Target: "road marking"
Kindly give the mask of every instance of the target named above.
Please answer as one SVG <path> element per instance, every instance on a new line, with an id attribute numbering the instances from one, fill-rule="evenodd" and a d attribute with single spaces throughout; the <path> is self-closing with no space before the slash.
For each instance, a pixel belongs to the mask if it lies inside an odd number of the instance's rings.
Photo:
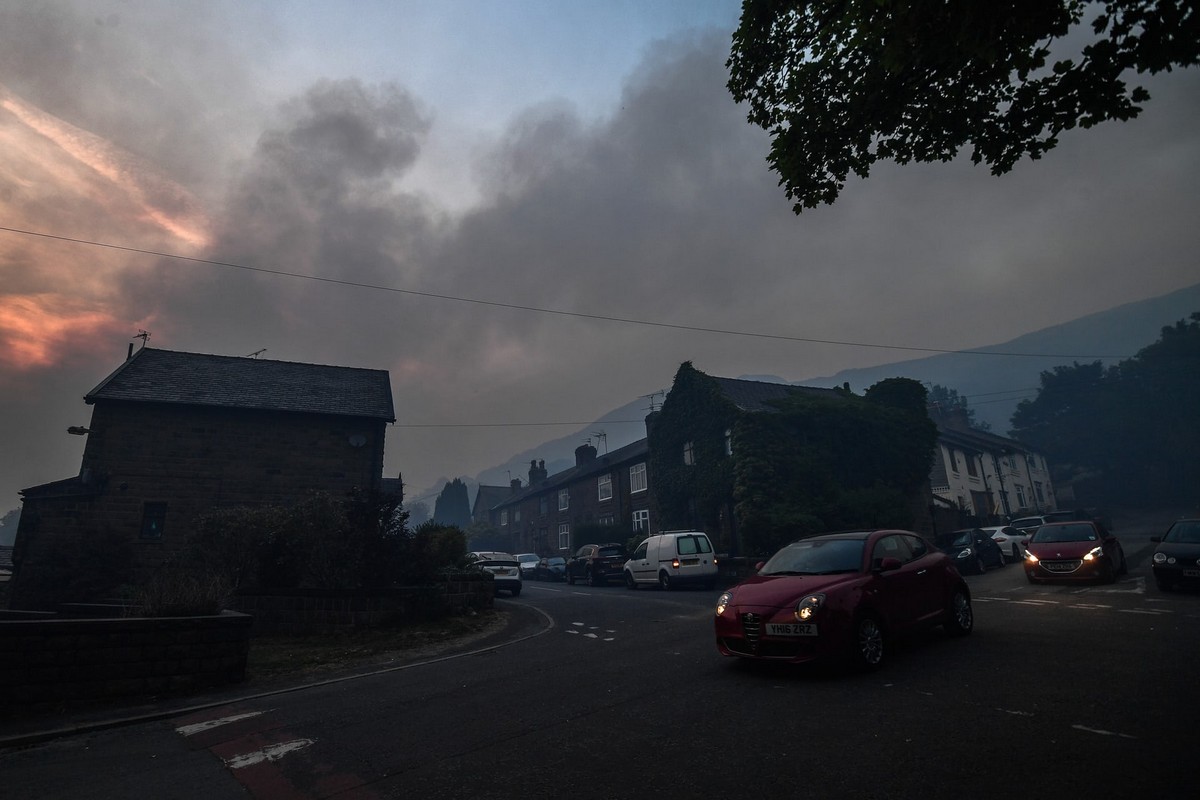
<path id="1" fill-rule="evenodd" d="M 225 761 L 226 766 L 232 769 L 240 769 L 260 763 L 276 761 L 289 753 L 305 748 L 314 744 L 314 740 L 308 739 L 299 739 L 270 746 L 261 750 L 250 753 L 239 755 Z"/>
<path id="2" fill-rule="evenodd" d="M 176 732 L 184 736 L 188 736 L 220 726 L 260 715 L 268 712 L 264 711 L 254 711 L 240 714 L 188 725 L 176 728 Z M 273 711 L 272 708 L 267 711 Z"/>
<path id="3" fill-rule="evenodd" d="M 1171 609 L 1119 609 L 1120 613 L 1124 613 L 1139 614 L 1153 616 L 1159 616 L 1174 613 Z"/>
<path id="4" fill-rule="evenodd" d="M 1115 736 L 1121 738 L 1132 739 L 1136 739 L 1137 737 L 1131 735 L 1099 729 L 1090 728 L 1079 724 L 1076 724 L 1071 727 L 1077 730 L 1094 733 L 1107 736 Z"/>
<path id="5" fill-rule="evenodd" d="M 997 708 L 996 710 L 1002 713 L 1013 715 L 1029 717 L 1035 716 L 1035 714 L 1031 712 L 1013 710 L 1003 709 Z"/>
<path id="6" fill-rule="evenodd" d="M 1078 603 L 1068 607 L 1088 610 L 1109 609 L 1113 608 L 1112 605 L 1088 603 Z"/>

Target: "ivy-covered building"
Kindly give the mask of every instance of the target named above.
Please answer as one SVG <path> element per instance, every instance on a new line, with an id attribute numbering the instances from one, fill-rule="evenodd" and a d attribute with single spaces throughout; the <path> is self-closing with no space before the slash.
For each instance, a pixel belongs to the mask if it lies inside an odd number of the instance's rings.
<path id="1" fill-rule="evenodd" d="M 658 528 L 706 530 L 720 551 L 734 556 L 768 554 L 785 542 L 807 535 L 853 527 L 897 527 L 929 531 L 928 477 L 938 434 L 925 409 L 925 390 L 918 382 L 897 378 L 875 384 L 861 397 L 847 389 L 827 389 L 712 377 L 684 362 L 660 410 L 647 421 L 649 466 L 655 482 L 653 515 Z"/>

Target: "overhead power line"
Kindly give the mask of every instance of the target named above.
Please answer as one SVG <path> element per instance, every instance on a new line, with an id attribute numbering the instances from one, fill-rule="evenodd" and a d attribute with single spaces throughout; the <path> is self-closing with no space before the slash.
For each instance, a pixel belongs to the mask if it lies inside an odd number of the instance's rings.
<path id="1" fill-rule="evenodd" d="M 952 349 L 827 339 L 678 324 L 658 321 L 563 310 L 443 294 L 299 273 L 164 252 L 8 227 L 0 226 L 1 231 L 89 246 L 214 266 L 356 288 L 388 292 L 426 298 L 552 315 L 676 330 L 781 341 L 926 353 L 1064 359 L 1121 359 L 1129 356 L 1036 353 L 969 349 Z"/>

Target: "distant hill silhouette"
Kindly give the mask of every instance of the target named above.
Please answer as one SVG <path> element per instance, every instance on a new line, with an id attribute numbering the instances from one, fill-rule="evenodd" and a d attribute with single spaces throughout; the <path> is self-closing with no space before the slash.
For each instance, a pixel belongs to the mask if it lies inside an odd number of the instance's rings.
<path id="1" fill-rule="evenodd" d="M 758 375 L 722 376 L 829 388 L 847 383 L 858 395 L 878 381 L 893 377 L 906 377 L 929 384 L 938 384 L 958 391 L 975 411 L 975 421 L 989 423 L 994 433 L 1006 435 L 1018 401 L 1036 396 L 1041 372 L 1078 360 L 1090 362 L 1097 359 L 1043 358 L 997 355 L 944 354 L 867 368 L 848 369 L 829 376 L 787 380 L 779 377 Z M 1113 356 L 1099 359 L 1108 365 L 1129 357 L 1158 339 L 1163 328 L 1200 310 L 1200 284 L 1162 296 L 1128 304 L 1028 334 L 1000 344 L 974 349 L 983 352 Z M 526 481 L 530 460 L 544 460 L 550 475 L 574 465 L 574 449 L 590 438 L 601 451 L 619 448 L 645 436 L 644 420 L 651 402 L 643 396 L 604 415 L 594 423 L 571 434 L 536 445 L 516 455 L 503 464 L 483 471 L 474 479 L 464 477 L 473 495 L 477 484 L 508 485 L 510 475 Z M 607 435 L 603 444 L 593 436 L 599 430 Z M 648 392 L 670 387 L 651 387 Z"/>

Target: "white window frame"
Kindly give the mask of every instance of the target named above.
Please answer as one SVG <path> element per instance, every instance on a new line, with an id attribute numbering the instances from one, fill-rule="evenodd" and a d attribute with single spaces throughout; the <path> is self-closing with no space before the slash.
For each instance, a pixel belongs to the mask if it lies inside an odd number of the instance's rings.
<path id="1" fill-rule="evenodd" d="M 633 465 L 629 468 L 630 480 L 630 489 L 631 493 L 635 493 L 647 491 L 648 486 L 646 465 L 645 462 Z"/>
<path id="2" fill-rule="evenodd" d="M 649 532 L 649 510 L 634 510 L 632 513 L 632 530 L 635 532 Z"/>
<path id="3" fill-rule="evenodd" d="M 684 443 L 683 450 L 683 464 L 690 466 L 695 464 L 695 458 L 694 445 L 693 441 L 688 441 Z"/>
<path id="4" fill-rule="evenodd" d="M 569 523 L 560 523 L 558 527 L 558 549 L 564 551 L 570 549 L 570 530 Z"/>
<path id="5" fill-rule="evenodd" d="M 1028 508 L 1025 495 L 1024 488 L 1021 484 L 1014 484 L 1014 489 L 1017 496 L 1018 503 L 1018 507 L 1022 509 Z"/>
<path id="6" fill-rule="evenodd" d="M 607 473 L 599 476 L 597 480 L 598 500 L 603 501 L 611 500 L 613 496 L 612 479 L 611 473 Z"/>
<path id="7" fill-rule="evenodd" d="M 502 527 L 508 525 L 508 511 L 505 509 L 500 512 L 500 524 Z"/>
<path id="8" fill-rule="evenodd" d="M 558 491 L 558 511 L 564 511 L 569 509 L 569 488 L 563 488 Z"/>

